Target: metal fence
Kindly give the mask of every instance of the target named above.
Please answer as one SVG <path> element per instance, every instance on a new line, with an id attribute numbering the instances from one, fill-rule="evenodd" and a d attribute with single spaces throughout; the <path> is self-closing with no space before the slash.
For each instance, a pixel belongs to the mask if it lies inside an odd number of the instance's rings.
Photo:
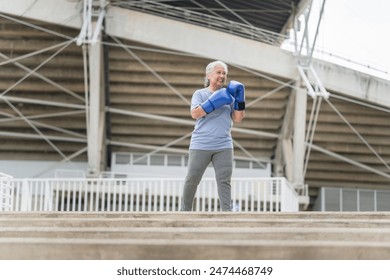
<path id="1" fill-rule="evenodd" d="M 314 210 L 321 211 L 359 211 L 390 211 L 390 190 L 360 189 L 343 188 L 327 187 L 322 187 L 319 192 L 317 199 L 314 206 Z"/>
<path id="2" fill-rule="evenodd" d="M 183 179 L 162 178 L 112 179 L 103 178 L 95 179 L 17 179 L 16 178 L 0 178 L 1 186 L 7 186 L 8 192 L 11 198 L 9 205 L 0 209 L 0 211 L 126 211 L 180 211 Z M 237 178 L 232 180 L 232 201 L 233 211 L 256 212 L 293 212 L 299 210 L 299 200 L 298 195 L 287 182 L 285 178 Z M 194 210 L 208 212 L 219 211 L 219 203 L 215 179 L 203 179 L 199 185 L 195 198 L 194 205 Z"/>

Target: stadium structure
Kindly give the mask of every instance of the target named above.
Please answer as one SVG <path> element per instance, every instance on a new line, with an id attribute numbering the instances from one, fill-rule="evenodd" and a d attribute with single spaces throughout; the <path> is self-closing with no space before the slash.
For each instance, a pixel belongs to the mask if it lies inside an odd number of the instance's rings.
<path id="1" fill-rule="evenodd" d="M 243 82 L 246 90 L 246 118 L 231 129 L 235 148 L 232 186 L 234 211 L 244 213 L 292 212 L 296 214 L 318 211 L 354 212 L 362 219 L 371 219 L 361 211 L 390 211 L 389 169 L 390 145 L 389 98 L 390 80 L 371 73 L 373 69 L 357 70 L 339 63 L 318 59 L 315 45 L 326 1 L 315 1 L 321 9 L 315 11 L 311 0 L 255 1 L 215 0 L 174 1 L 166 0 L 145 1 L 93 0 L 20 0 L 10 5 L 5 1 L 0 1 L 0 86 L 0 135 L 1 209 L 4 213 L 31 212 L 109 212 L 131 213 L 136 212 L 164 212 L 170 220 L 185 215 L 165 213 L 179 210 L 182 184 L 185 176 L 189 141 L 194 123 L 189 114 L 190 99 L 194 91 L 203 86 L 205 65 L 214 60 L 222 60 L 229 65 L 228 78 Z M 211 166 L 206 172 L 198 191 L 195 204 L 197 212 L 215 212 L 218 218 L 230 215 L 218 213 L 218 200 Z M 374 258 L 389 253 L 387 248 L 368 256 Z M 32 219 L 32 213 L 23 213 L 20 218 Z M 204 213 L 196 213 L 203 219 L 212 218 Z M 312 258 L 321 258 L 317 251 L 313 251 Z M 290 256 L 303 257 L 292 250 Z M 281 258 L 283 254 L 275 254 L 269 258 Z M 57 218 L 66 213 L 57 213 Z"/>

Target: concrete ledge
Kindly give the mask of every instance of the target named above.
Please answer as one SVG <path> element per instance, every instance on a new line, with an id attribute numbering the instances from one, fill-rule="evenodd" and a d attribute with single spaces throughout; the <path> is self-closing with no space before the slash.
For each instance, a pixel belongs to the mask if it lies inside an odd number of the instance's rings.
<path id="1" fill-rule="evenodd" d="M 160 218 L 182 219 L 205 218 L 233 218 L 237 219 L 246 218 L 261 218 L 265 219 L 286 218 L 294 218 L 326 219 L 382 219 L 382 220 L 386 219 L 390 220 L 390 212 L 319 212 L 315 211 L 309 212 L 308 211 L 291 213 L 281 212 L 69 212 L 47 211 L 45 212 L 0 212 L 0 219 L 15 217 L 18 219 L 28 218 L 26 219 L 47 218 L 73 218 L 84 219 L 91 218 L 108 218 L 112 219 L 119 218 Z"/>
<path id="2" fill-rule="evenodd" d="M 76 241 L 70 240 L 49 240 L 40 238 L 19 240 L 7 239 L 0 242 L 1 249 L 0 259 L 128 259 L 160 259 L 164 260 L 171 259 L 387 259 L 390 255 L 390 243 L 384 243 L 367 242 L 360 244 L 345 242 L 292 241 L 252 241 L 242 240 L 238 241 L 210 240 L 180 240 L 168 241 L 163 239 L 149 240 L 128 240 L 124 241 L 110 240 L 98 240 L 80 239 Z"/>
<path id="3" fill-rule="evenodd" d="M 154 240 L 159 239 L 170 240 L 174 240 L 178 239 L 183 240 L 219 240 L 222 238 L 225 240 L 258 240 L 283 241 L 287 240 L 292 241 L 301 241 L 305 240 L 316 241 L 331 241 L 364 242 L 368 241 L 373 242 L 383 241 L 384 242 L 390 242 L 390 228 L 320 228 L 312 227 L 303 229 L 299 227 L 251 227 L 253 228 L 242 227 L 235 228 L 229 227 L 174 227 L 170 228 L 158 227 L 127 228 L 113 227 L 65 227 L 57 228 L 39 227 L 6 227 L 0 229 L 0 242 L 12 238 L 18 241 L 30 238 L 63 239 L 75 240 L 82 239 L 96 240 L 101 239 L 107 239 L 125 240 Z"/>

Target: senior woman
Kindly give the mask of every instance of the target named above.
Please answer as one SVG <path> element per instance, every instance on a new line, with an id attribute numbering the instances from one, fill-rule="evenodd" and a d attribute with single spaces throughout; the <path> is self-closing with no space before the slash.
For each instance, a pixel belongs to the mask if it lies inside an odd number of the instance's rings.
<path id="1" fill-rule="evenodd" d="M 232 81 L 228 84 L 227 88 L 223 88 L 227 80 L 228 68 L 224 62 L 219 61 L 215 61 L 208 64 L 205 70 L 205 87 L 194 92 L 191 102 L 191 117 L 196 120 L 195 126 L 193 131 L 189 148 L 189 157 L 187 174 L 185 178 L 181 209 L 183 211 L 193 211 L 193 202 L 197 188 L 210 161 L 214 167 L 221 211 L 231 211 L 231 180 L 233 165 L 233 142 L 231 134 L 232 122 L 241 122 L 245 114 L 245 92 L 243 84 L 236 81 Z"/>

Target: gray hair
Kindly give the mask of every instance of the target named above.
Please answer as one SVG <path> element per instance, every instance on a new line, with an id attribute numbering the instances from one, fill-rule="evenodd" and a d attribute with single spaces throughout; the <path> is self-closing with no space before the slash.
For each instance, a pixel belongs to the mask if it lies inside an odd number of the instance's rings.
<path id="1" fill-rule="evenodd" d="M 207 75 L 211 73 L 215 68 L 218 65 L 223 67 L 227 75 L 228 71 L 228 65 L 221 61 L 214 61 L 210 63 L 206 66 L 205 72 L 206 74 L 204 84 L 205 87 L 208 87 L 210 85 L 210 81 L 208 80 Z"/>

